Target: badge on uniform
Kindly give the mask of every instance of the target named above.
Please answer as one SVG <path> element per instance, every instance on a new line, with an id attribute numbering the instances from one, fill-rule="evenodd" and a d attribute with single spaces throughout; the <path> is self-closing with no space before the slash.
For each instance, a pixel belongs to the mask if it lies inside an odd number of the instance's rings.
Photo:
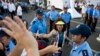
<path id="1" fill-rule="evenodd" d="M 87 50 L 82 50 L 82 55 L 84 56 L 88 56 L 88 54 Z"/>

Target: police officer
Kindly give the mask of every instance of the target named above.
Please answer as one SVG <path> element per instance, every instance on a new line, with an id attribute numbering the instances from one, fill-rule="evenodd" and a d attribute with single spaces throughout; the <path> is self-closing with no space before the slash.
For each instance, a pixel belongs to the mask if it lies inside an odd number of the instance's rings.
<path id="1" fill-rule="evenodd" d="M 93 17 L 92 19 L 94 9 L 94 5 L 92 4 L 91 3 L 89 13 L 88 18 L 89 16 L 87 24 L 92 30 L 91 26 L 92 26 Z"/>
<path id="2" fill-rule="evenodd" d="M 47 29 L 46 20 L 44 16 L 43 10 L 37 10 L 36 12 L 36 16 L 32 21 L 30 26 L 29 29 L 33 34 L 33 35 L 40 34 L 46 34 L 47 33 Z M 38 39 L 39 49 L 41 49 L 47 46 L 48 44 L 48 39 L 44 38 L 38 38 L 37 41 Z"/>
<path id="3" fill-rule="evenodd" d="M 85 19 L 84 24 L 87 24 L 89 17 L 90 5 L 87 6 L 87 7 Z"/>
<path id="4" fill-rule="evenodd" d="M 72 18 L 70 13 L 68 11 L 67 13 L 68 7 L 64 7 L 64 12 L 60 14 L 62 15 L 60 15 L 62 19 L 66 22 L 67 28 L 67 36 L 69 36 L 70 23 L 70 22 Z"/>
<path id="5" fill-rule="evenodd" d="M 74 28 L 70 30 L 70 31 L 72 35 L 73 42 L 72 47 L 72 49 L 70 53 L 70 56 L 93 56 L 92 50 L 91 49 L 87 41 L 87 40 L 91 34 L 91 31 L 89 27 L 88 26 L 84 24 L 79 24 L 81 25 L 78 25 Z"/>
<path id="6" fill-rule="evenodd" d="M 43 16 L 44 14 L 42 10 L 37 10 L 36 15 L 36 16 L 32 21 L 30 25 L 29 30 L 33 32 L 31 33 L 37 33 L 42 34 L 40 33 L 44 34 L 42 33 L 47 33 L 47 27 L 45 18 Z"/>
<path id="7" fill-rule="evenodd" d="M 55 6 L 51 6 L 51 10 L 47 13 L 47 16 L 50 20 L 50 32 L 52 30 L 54 22 L 59 16 L 59 13 L 55 10 Z"/>
<path id="8" fill-rule="evenodd" d="M 92 27 L 92 31 L 95 32 L 96 25 L 97 23 L 98 18 L 99 20 L 100 15 L 99 10 L 99 6 L 96 6 L 96 7 L 93 12 L 93 16 Z"/>

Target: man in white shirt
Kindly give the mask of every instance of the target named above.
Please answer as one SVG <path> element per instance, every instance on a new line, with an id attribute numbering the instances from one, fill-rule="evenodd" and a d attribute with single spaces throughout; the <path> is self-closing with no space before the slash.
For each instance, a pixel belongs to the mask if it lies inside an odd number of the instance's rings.
<path id="1" fill-rule="evenodd" d="M 22 9 L 20 5 L 20 3 L 17 8 L 17 17 L 18 15 L 21 19 L 22 17 Z"/>
<path id="2" fill-rule="evenodd" d="M 11 14 L 11 15 L 12 20 L 14 15 L 15 17 L 15 12 L 16 8 L 14 4 L 15 3 L 10 2 L 8 5 L 8 9 L 10 14 Z"/>
<path id="3" fill-rule="evenodd" d="M 86 16 L 85 12 L 86 14 L 86 8 L 85 3 L 83 3 L 81 11 L 82 16 L 82 20 L 86 19 L 85 18 L 85 14 Z"/>
<path id="4" fill-rule="evenodd" d="M 9 13 L 7 12 L 8 10 L 8 4 L 5 0 L 2 4 L 3 5 L 4 13 Z"/>

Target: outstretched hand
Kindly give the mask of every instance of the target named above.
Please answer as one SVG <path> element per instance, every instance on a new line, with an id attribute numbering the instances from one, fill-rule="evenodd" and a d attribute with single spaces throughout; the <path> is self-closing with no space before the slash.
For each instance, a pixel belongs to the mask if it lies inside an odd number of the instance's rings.
<path id="1" fill-rule="evenodd" d="M 5 17 L 5 20 L 4 18 L 3 23 L 10 29 L 4 28 L 1 29 L 3 30 L 8 34 L 15 39 L 16 39 L 17 43 L 20 43 L 23 47 L 24 48 L 25 48 L 28 54 L 28 56 L 39 56 L 38 47 L 36 40 L 31 33 L 27 30 L 25 21 L 24 24 L 21 19 L 19 17 L 15 16 L 13 21 L 10 17 Z M 35 54 L 34 55 L 34 53 L 35 53 Z"/>

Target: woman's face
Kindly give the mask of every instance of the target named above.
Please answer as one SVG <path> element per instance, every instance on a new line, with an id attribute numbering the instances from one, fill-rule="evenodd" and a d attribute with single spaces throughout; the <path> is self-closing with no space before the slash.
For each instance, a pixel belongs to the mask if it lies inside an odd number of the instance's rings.
<path id="1" fill-rule="evenodd" d="M 5 37 L 2 37 L 2 41 L 6 47 L 7 45 L 8 47 L 9 41 L 10 43 L 10 38 L 7 38 L 7 36 L 3 36 Z"/>
<path id="2" fill-rule="evenodd" d="M 63 27 L 63 25 L 56 25 L 56 27 L 58 31 L 62 31 Z"/>

